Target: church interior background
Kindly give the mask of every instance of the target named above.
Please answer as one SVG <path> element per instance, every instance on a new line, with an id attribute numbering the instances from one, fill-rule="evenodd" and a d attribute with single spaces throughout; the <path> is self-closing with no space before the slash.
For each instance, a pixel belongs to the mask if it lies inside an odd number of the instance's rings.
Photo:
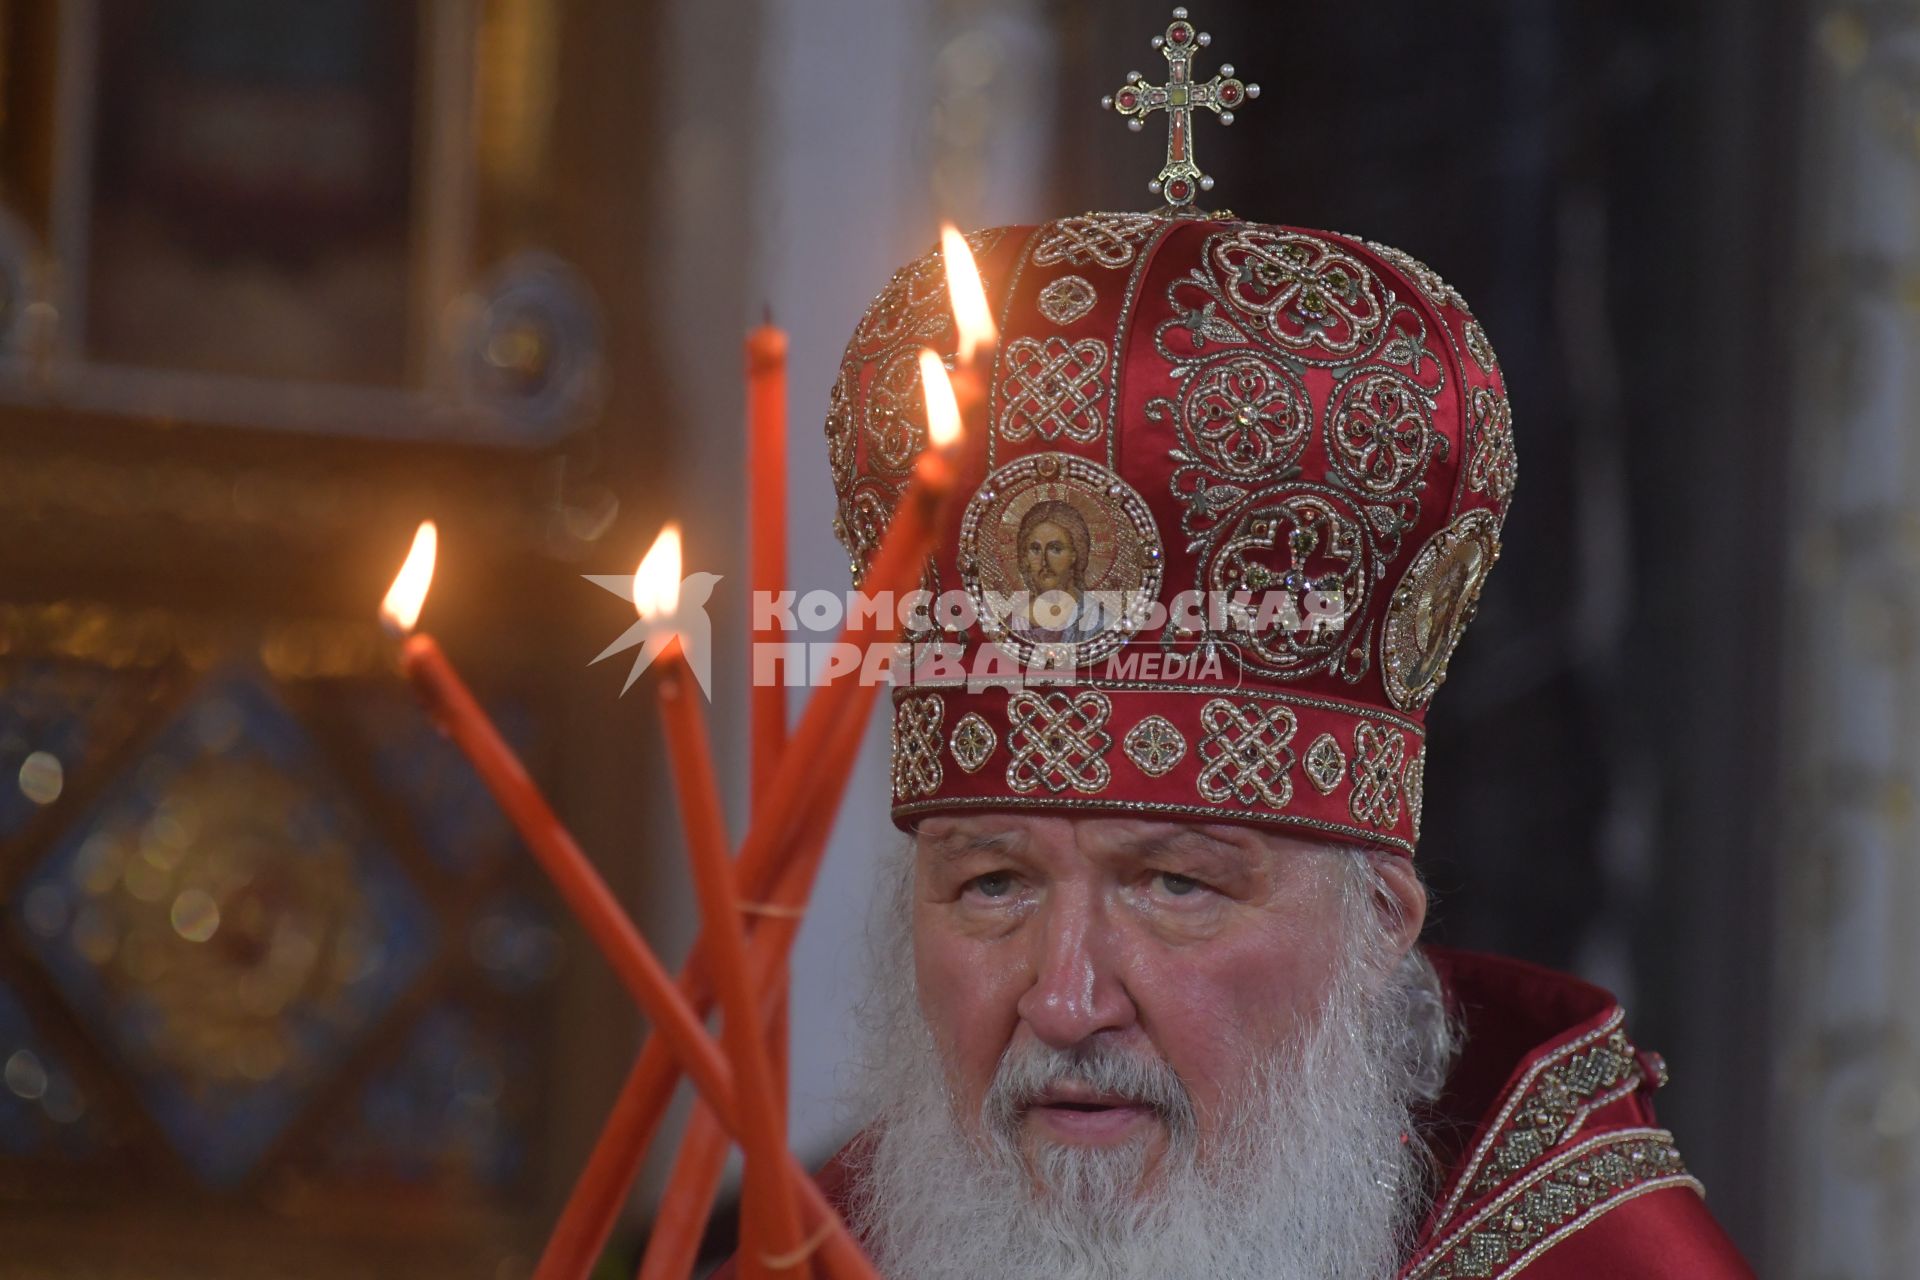
<path id="1" fill-rule="evenodd" d="M 0 0 L 0 1277 L 524 1277 L 638 1044 L 641 1025 L 453 750 L 435 736 L 394 673 L 373 610 L 417 519 L 437 518 L 444 552 L 430 619 L 653 942 L 677 958 L 692 915 L 652 717 L 588 660 L 625 622 L 579 575 L 629 568 L 664 517 L 684 522 L 691 565 L 742 576 L 740 336 L 768 307 L 792 334 L 791 575 L 799 588 L 844 586 L 819 421 L 844 336 L 893 268 L 926 248 L 942 215 L 969 226 L 1145 205 L 1155 154 L 1094 107 L 1166 15 L 1140 0 L 656 4 L 631 0 Z M 1920 531 L 1912 358 L 1920 352 L 1920 7 L 1907 0 L 1394 0 L 1348 6 L 1217 1 L 1195 10 L 1264 97 L 1202 143 L 1223 204 L 1260 219 L 1360 231 L 1416 252 L 1471 298 L 1504 357 L 1526 466 L 1505 558 L 1433 721 L 1423 865 L 1438 894 L 1433 936 L 1569 968 L 1612 988 L 1675 1073 L 1660 1102 L 1722 1220 L 1765 1275 L 1893 1279 L 1920 1257 L 1920 863 L 1915 860 Z M 794 965 L 793 1141 L 813 1161 L 837 1146 L 868 875 L 887 843 L 885 735 L 871 732 Z M 639 1189 L 602 1272 L 629 1274 L 662 1170 Z M 717 671 L 742 663 L 743 594 L 716 596 Z M 741 758 L 745 699 L 722 683 L 712 711 L 721 743 Z M 746 805 L 743 765 L 725 779 L 736 819 Z"/>

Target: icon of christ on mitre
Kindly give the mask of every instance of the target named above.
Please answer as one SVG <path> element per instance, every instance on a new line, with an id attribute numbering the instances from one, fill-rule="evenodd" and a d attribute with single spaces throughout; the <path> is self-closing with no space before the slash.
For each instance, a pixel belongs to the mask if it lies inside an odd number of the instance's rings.
<path id="1" fill-rule="evenodd" d="M 1517 471 L 1506 384 L 1487 335 L 1441 276 L 1401 251 L 1362 239 L 1201 211 L 1190 129 L 1199 108 L 1227 117 L 1259 92 L 1230 68 L 1200 81 L 1193 63 L 1206 38 L 1179 9 L 1161 37 L 1167 81 L 1131 76 L 1106 104 L 1136 125 L 1164 111 L 1172 135 L 1154 212 L 1094 213 L 968 235 L 1001 333 L 985 377 L 986 429 L 965 440 L 958 496 L 927 572 L 930 586 L 972 597 L 980 625 L 941 637 L 962 648 L 1071 646 L 1072 679 L 1022 684 L 923 679 L 894 689 L 893 818 L 911 838 L 885 872 L 857 1135 L 818 1176 L 884 1275 L 894 1280 L 1236 1277 L 1264 1280 L 1748 1276 L 1653 1106 L 1667 1073 L 1604 990 L 1521 962 L 1421 945 L 1428 898 L 1414 860 L 1422 816 L 1426 712 L 1496 560 Z M 859 324 L 847 349 L 826 422 L 841 536 L 859 578 L 904 491 L 925 431 L 913 362 L 923 346 L 951 360 L 956 339 L 938 253 L 898 271 Z M 1184 649 L 1218 656 L 1189 679 L 1141 679 L 1127 655 Z M 1135 606 L 1185 596 L 1247 603 L 1224 613 Z"/>

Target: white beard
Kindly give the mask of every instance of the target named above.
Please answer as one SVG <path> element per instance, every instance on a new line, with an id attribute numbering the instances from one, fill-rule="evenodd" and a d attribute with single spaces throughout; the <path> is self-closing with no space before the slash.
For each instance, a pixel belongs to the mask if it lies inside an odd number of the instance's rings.
<path id="1" fill-rule="evenodd" d="M 1364 898 L 1348 906 L 1350 947 L 1316 1026 L 1261 1067 L 1216 1137 L 1200 1140 L 1186 1089 L 1165 1062 L 1127 1054 L 1063 1053 L 1040 1046 L 1003 1058 L 981 1116 L 963 1121 L 945 1082 L 940 1056 L 912 991 L 910 940 L 895 926 L 891 960 L 875 972 L 895 976 L 869 1005 L 875 1016 L 865 1091 L 870 1142 L 855 1168 L 854 1223 L 881 1271 L 894 1280 L 1181 1280 L 1381 1280 L 1397 1273 L 1430 1193 L 1427 1157 L 1411 1113 L 1418 1099 L 1436 1094 L 1453 1048 L 1432 969 L 1416 951 L 1382 986 L 1381 933 Z M 1166 1148 L 1141 1194 L 1150 1155 L 1145 1142 L 1102 1150 L 1047 1145 L 1030 1164 L 1020 1143 L 1019 1102 L 1063 1075 L 1154 1102 L 1166 1128 Z"/>

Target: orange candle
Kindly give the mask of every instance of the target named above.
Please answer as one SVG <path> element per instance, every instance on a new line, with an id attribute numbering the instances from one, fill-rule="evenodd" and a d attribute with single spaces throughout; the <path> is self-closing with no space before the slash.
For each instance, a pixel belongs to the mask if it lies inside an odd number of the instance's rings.
<path id="1" fill-rule="evenodd" d="M 798 1264 L 777 1269 L 768 1259 L 793 1255 L 803 1241 L 791 1190 L 780 1175 L 787 1149 L 782 1107 L 778 1103 L 759 1012 L 760 1003 L 747 966 L 744 932 L 724 831 L 715 829 L 718 806 L 700 697 L 676 645 L 670 647 L 659 687 L 659 700 L 689 839 L 689 855 L 711 958 L 713 983 L 722 1007 L 724 1038 L 737 1082 L 736 1101 L 747 1152 L 742 1220 L 741 1271 L 746 1280 L 778 1274 L 811 1274 L 803 1256 Z"/>
<path id="2" fill-rule="evenodd" d="M 680 1071 L 659 1037 L 651 1036 L 621 1088 L 588 1160 L 578 1177 L 535 1270 L 535 1280 L 573 1280 L 586 1275 L 604 1248 L 668 1103 Z M 681 989 L 693 998 L 683 977 Z"/>
<path id="3" fill-rule="evenodd" d="M 745 343 L 748 414 L 748 452 L 750 625 L 759 611 L 754 602 L 772 600 L 782 588 L 785 576 L 787 336 L 772 324 L 770 309 L 766 323 L 749 332 Z M 756 804 L 770 782 L 785 744 L 787 726 L 786 695 L 782 684 L 753 682 L 760 665 L 752 657 L 757 646 L 779 644 L 781 633 L 771 624 L 750 627 L 749 654 L 750 781 Z M 787 1024 L 783 1007 L 767 1030 L 772 1079 L 784 1122 L 787 1081 Z"/>
<path id="4" fill-rule="evenodd" d="M 729 1070 L 701 1022 L 631 922 L 595 868 L 578 847 L 430 635 L 414 634 L 406 639 L 401 656 L 402 669 L 436 722 L 465 754 L 567 904 L 627 988 L 655 1024 L 698 1087 L 725 1112 L 731 1112 L 733 1084 Z"/>
<path id="5" fill-rule="evenodd" d="M 590 1160 L 573 1191 L 536 1274 L 537 1280 L 554 1280 L 579 1274 L 604 1249 L 627 1191 L 667 1109 L 679 1071 L 667 1046 L 657 1036 L 649 1038 L 624 1084 Z M 817 868 L 831 824 L 831 805 L 822 805 L 823 818 L 785 844 L 762 844 L 770 854 L 750 866 L 743 857 L 738 872 L 746 896 L 761 899 L 772 896 L 784 904 L 805 896 L 791 887 L 793 864 Z M 837 770 L 815 773 L 818 791 L 836 800 L 844 788 L 877 688 L 856 689 L 826 747 L 825 758 L 840 762 Z M 703 1015 L 711 1005 L 704 937 L 691 950 L 679 988 Z M 756 976 L 765 971 L 759 959 L 760 942 L 751 945 Z M 837 1237 L 823 1250 L 823 1261 L 840 1246 Z M 675 1194 L 676 1205 L 687 1198 Z"/>
<path id="6" fill-rule="evenodd" d="M 810 699 L 794 738 L 794 750 L 763 789 L 756 771 L 756 819 L 739 860 L 739 882 L 747 896 L 770 895 L 778 905 L 804 902 L 831 826 L 832 813 L 860 740 L 875 691 L 853 680 L 819 691 Z M 555 1267 L 589 1262 L 603 1245 L 631 1180 L 666 1108 L 677 1072 L 664 1043 L 652 1036 L 623 1086 L 614 1110 L 537 1272 L 541 1280 L 572 1273 Z M 950 226 L 942 231 L 949 284 L 962 339 L 951 384 L 927 352 L 922 364 L 935 443 L 948 448 L 962 420 L 980 415 L 997 335 L 969 249 Z M 922 457 L 895 521 L 863 580 L 870 590 L 910 590 L 918 585 L 918 570 L 937 530 L 940 507 L 953 486 L 952 468 L 937 450 Z M 712 1193 L 703 1205 L 695 1192 L 715 1158 L 715 1139 L 695 1126 L 683 1151 L 670 1197 L 676 1213 L 688 1206 L 703 1224 Z M 784 957 L 799 924 L 798 915 L 755 929 L 751 957 L 754 976 L 764 983 Z M 831 1271 L 865 1263 L 843 1232 L 834 1234 L 822 1251 Z M 702 1007 L 704 940 L 696 944 L 682 977 L 681 990 Z M 816 792 L 825 802 L 810 815 L 802 811 L 797 788 L 805 771 L 826 784 Z M 776 837 L 800 822 L 805 835 L 785 843 Z M 825 743 L 825 768 L 805 769 Z M 804 1188 L 811 1211 L 818 1212 L 818 1188 Z M 866 639 L 868 644 L 891 642 L 888 628 Z M 682 1241 L 668 1240 L 661 1251 L 685 1247 Z M 754 345 L 749 340 L 749 373 L 753 371 Z M 659 1255 L 650 1246 L 649 1265 Z"/>
<path id="7" fill-rule="evenodd" d="M 805 890 L 785 878 L 795 849 L 792 833 L 816 827 L 819 847 L 797 861 L 815 866 L 879 688 L 845 678 L 812 693 L 739 854 L 736 875 L 745 897 L 762 898 L 778 893 L 779 903 L 804 902 Z M 588 1171 L 604 1176 L 579 1180 L 548 1252 L 549 1259 L 564 1242 L 565 1260 L 594 1256 L 611 1231 L 622 1198 L 670 1100 L 676 1074 L 667 1046 L 653 1036 L 645 1045 L 590 1162 Z M 929 352 L 922 359 L 934 447 L 923 453 L 886 534 L 862 581 L 867 590 L 903 592 L 915 589 L 955 478 L 944 452 L 953 447 L 959 430 L 958 409 L 940 361 Z M 690 996 L 703 992 L 709 940 L 704 934 L 691 950 L 681 983 Z M 896 626 L 890 621 L 863 636 L 846 629 L 840 638 L 867 645 L 891 643 Z M 755 928 L 755 975 L 772 971 L 762 965 L 763 928 Z M 551 1280 L 569 1272 L 549 1269 L 544 1258 L 536 1280 Z M 803 878 L 810 885 L 812 867 Z"/>
<path id="8" fill-rule="evenodd" d="M 729 1140 L 708 1108 L 696 1104 L 674 1164 L 638 1269 L 637 1280 L 681 1280 L 690 1275 L 710 1218 L 730 1148 Z"/>
<path id="9" fill-rule="evenodd" d="M 787 336 L 769 322 L 751 330 L 746 339 L 748 434 L 749 587 L 756 597 L 770 599 L 782 589 L 786 571 L 785 526 L 786 522 Z M 778 684 L 752 686 L 749 697 L 752 795 L 763 796 L 786 743 L 786 691 Z M 775 644 L 782 638 L 776 628 L 768 626 L 751 629 L 750 644 Z"/>
<path id="10" fill-rule="evenodd" d="M 426 634 L 411 634 L 401 649 L 401 668 L 439 726 L 462 751 L 602 953 L 655 1025 L 655 1036 L 696 1085 L 723 1125 L 738 1132 L 732 1072 L 689 1002 L 675 986 L 583 852 L 578 847 L 435 642 Z M 810 1178 L 789 1153 L 784 1159 L 785 1180 L 805 1205 L 810 1226 L 827 1231 L 820 1250 L 833 1275 L 841 1280 L 878 1280 L 869 1263 Z M 400 635 L 413 629 L 430 583 L 438 538 L 431 522 L 424 522 L 381 610 L 388 628 Z M 584 1277 L 593 1260 L 589 1255 L 568 1271 L 541 1272 L 556 1277 Z"/>
<path id="11" fill-rule="evenodd" d="M 712 1210 L 728 1148 L 726 1137 L 705 1107 L 696 1104 L 639 1270 L 638 1280 L 678 1280 L 688 1273 Z M 769 1000 L 769 1021 L 784 1007 L 784 967 L 803 919 L 803 905 L 809 898 L 832 828 L 833 808 L 817 805 L 771 891 L 764 909 L 749 914 L 760 916 L 749 941 L 749 968 Z M 866 726 L 874 690 L 845 709 L 830 746 L 828 755 L 851 762 Z M 836 796 L 845 785 L 844 773 L 822 781 Z"/>

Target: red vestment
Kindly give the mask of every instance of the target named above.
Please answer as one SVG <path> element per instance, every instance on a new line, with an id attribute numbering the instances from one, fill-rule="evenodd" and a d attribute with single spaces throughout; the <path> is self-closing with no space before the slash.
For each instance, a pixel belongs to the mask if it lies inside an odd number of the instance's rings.
<path id="1" fill-rule="evenodd" d="M 1669 1133 L 1656 1127 L 1651 1097 L 1666 1075 L 1658 1056 L 1640 1051 L 1627 1039 L 1618 1002 L 1593 985 L 1522 962 L 1436 947 L 1429 950 L 1468 1039 L 1432 1118 L 1430 1141 L 1447 1174 L 1401 1280 L 1615 1280 L 1752 1280 L 1753 1273 L 1704 1205 L 1700 1184 L 1687 1172 Z M 818 1176 L 824 1191 L 841 1207 L 853 1189 L 842 1151 Z M 717 1275 L 732 1280 L 731 1263 Z"/>

